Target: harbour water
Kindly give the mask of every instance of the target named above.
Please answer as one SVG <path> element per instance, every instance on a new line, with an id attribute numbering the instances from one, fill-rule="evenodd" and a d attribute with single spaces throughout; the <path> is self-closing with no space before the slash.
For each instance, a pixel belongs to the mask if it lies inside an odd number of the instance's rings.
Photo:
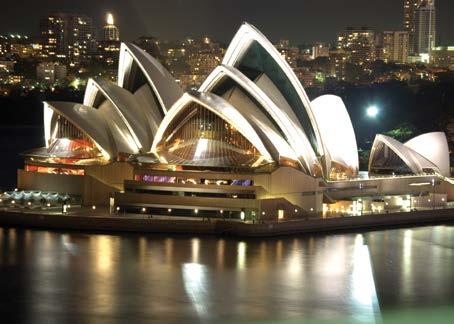
<path id="1" fill-rule="evenodd" d="M 201 236 L 115 235 L 6 228 L 0 228 L 0 315 L 3 323 L 123 323 L 178 322 L 183 323 L 230 322 L 269 322 L 298 323 L 305 319 L 311 323 L 326 322 L 365 323 L 400 322 L 404 319 L 413 323 L 436 318 L 441 322 L 452 323 L 454 318 L 454 240 L 454 225 L 330 235 L 311 235 L 245 240 L 223 237 Z"/>

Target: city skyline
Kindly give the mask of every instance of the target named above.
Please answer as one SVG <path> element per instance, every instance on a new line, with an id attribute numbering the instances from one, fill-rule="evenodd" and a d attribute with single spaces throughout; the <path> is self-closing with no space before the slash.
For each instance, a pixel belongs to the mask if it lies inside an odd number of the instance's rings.
<path id="1" fill-rule="evenodd" d="M 122 39 L 129 40 L 145 35 L 152 35 L 162 39 L 175 40 L 190 36 L 195 37 L 207 35 L 228 43 L 231 29 L 246 20 L 258 26 L 268 34 L 273 41 L 284 37 L 296 44 L 306 44 L 318 41 L 334 42 L 338 32 L 348 26 L 362 26 L 366 25 L 375 30 L 403 30 L 403 1 L 387 0 L 377 3 L 368 3 L 358 0 L 347 0 L 347 3 L 328 3 L 328 1 L 305 1 L 301 3 L 291 0 L 282 1 L 278 3 L 259 4 L 257 0 L 248 1 L 248 3 L 237 3 L 233 6 L 227 3 L 216 3 L 200 0 L 195 4 L 188 4 L 181 1 L 158 1 L 151 3 L 140 0 L 130 1 L 126 4 L 113 1 L 99 1 L 96 6 L 85 0 L 78 1 L 76 6 L 71 1 L 60 1 L 57 7 L 51 0 L 45 0 L 38 3 L 31 3 L 26 13 L 12 4 L 6 2 L 2 8 L 10 14 L 0 21 L 0 33 L 22 33 L 37 37 L 39 19 L 52 11 L 65 11 L 86 14 L 93 18 L 99 37 L 105 21 L 106 12 L 113 12 L 117 25 L 122 29 Z M 437 0 L 437 8 L 439 44 L 449 44 L 454 42 L 454 29 L 448 14 L 454 11 L 454 3 L 447 0 Z M 376 13 L 381 11 L 386 12 L 388 19 L 384 20 Z M 19 15 L 27 19 L 16 20 Z M 29 11 L 31 17 L 26 17 Z M 222 15 L 216 16 L 219 11 Z"/>

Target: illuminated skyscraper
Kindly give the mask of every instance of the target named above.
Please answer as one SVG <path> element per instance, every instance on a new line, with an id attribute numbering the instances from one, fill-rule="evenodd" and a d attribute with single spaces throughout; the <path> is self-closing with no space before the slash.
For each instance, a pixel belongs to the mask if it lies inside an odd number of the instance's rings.
<path id="1" fill-rule="evenodd" d="M 43 51 L 43 55 L 52 59 L 66 60 L 75 64 L 88 59 L 89 55 L 94 52 L 96 45 L 94 34 L 93 22 L 91 18 L 85 15 L 58 12 L 52 13 L 47 17 L 40 20 L 40 33 L 41 43 Z"/>
<path id="2" fill-rule="evenodd" d="M 106 20 L 107 24 L 107 25 L 104 26 L 104 36 L 103 40 L 106 41 L 119 41 L 120 39 L 120 35 L 118 27 L 114 25 L 114 18 L 112 14 L 108 12 Z"/>
<path id="3" fill-rule="evenodd" d="M 426 54 L 430 56 L 431 51 L 436 45 L 436 17 L 435 0 L 427 0 L 422 3 L 415 11 L 414 20 L 414 27 L 413 50 L 415 54 L 420 55 L 424 55 Z"/>
<path id="4" fill-rule="evenodd" d="M 404 30 L 408 32 L 409 36 L 410 49 L 412 52 L 415 48 L 414 44 L 415 24 L 415 12 L 419 7 L 427 5 L 435 5 L 435 0 L 404 0 Z"/>
<path id="5" fill-rule="evenodd" d="M 99 42 L 98 47 L 98 53 L 101 59 L 106 65 L 111 66 L 115 66 L 118 62 L 118 54 L 120 50 L 120 33 L 118 27 L 114 23 L 114 18 L 112 14 L 108 13 L 106 17 L 106 24 L 103 29 L 104 34 L 102 41 Z"/>

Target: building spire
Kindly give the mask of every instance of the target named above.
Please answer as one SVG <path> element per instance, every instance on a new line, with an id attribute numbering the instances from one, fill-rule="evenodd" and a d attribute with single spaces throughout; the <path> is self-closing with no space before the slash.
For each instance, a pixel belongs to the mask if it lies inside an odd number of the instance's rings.
<path id="1" fill-rule="evenodd" d="M 114 18 L 112 14 L 113 13 L 107 13 L 107 24 L 110 25 L 114 25 Z"/>

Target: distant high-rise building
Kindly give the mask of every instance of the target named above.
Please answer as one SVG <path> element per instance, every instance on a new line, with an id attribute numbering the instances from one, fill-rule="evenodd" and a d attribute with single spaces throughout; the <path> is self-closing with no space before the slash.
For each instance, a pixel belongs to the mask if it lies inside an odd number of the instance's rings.
<path id="1" fill-rule="evenodd" d="M 114 23 L 114 18 L 112 14 L 108 12 L 107 16 L 107 20 L 106 18 L 107 25 L 104 26 L 104 36 L 103 40 L 106 41 L 120 41 L 120 33 L 118 28 Z"/>
<path id="2" fill-rule="evenodd" d="M 40 20 L 40 34 L 43 56 L 47 57 L 52 60 L 66 60 L 72 64 L 76 64 L 81 62 L 87 60 L 94 51 L 96 47 L 96 39 L 95 41 L 93 22 L 89 16 L 70 13 L 59 13 L 52 13 L 47 17 Z"/>
<path id="3" fill-rule="evenodd" d="M 44 83 L 52 84 L 56 82 L 61 81 L 66 78 L 67 74 L 67 70 L 65 65 L 61 65 L 60 63 L 56 62 L 44 62 L 39 64 L 36 68 L 36 72 L 37 80 Z"/>
<path id="4" fill-rule="evenodd" d="M 338 34 L 338 43 L 337 47 L 339 50 L 343 50 L 349 54 L 350 63 L 361 65 L 375 60 L 375 35 L 374 31 L 366 27 L 356 28 L 349 27 Z"/>
<path id="5" fill-rule="evenodd" d="M 330 69 L 330 74 L 335 78 L 338 80 L 346 80 L 346 66 L 349 59 L 350 54 L 341 49 L 337 49 L 335 50 L 331 50 L 329 55 Z"/>
<path id="6" fill-rule="evenodd" d="M 414 32 L 414 11 L 421 5 L 424 0 L 404 0 L 404 30 L 410 33 Z"/>
<path id="7" fill-rule="evenodd" d="M 415 10 L 414 21 L 414 27 L 413 50 L 414 54 L 421 55 L 430 55 L 431 51 L 436 45 L 436 17 L 435 0 L 426 0 Z"/>
<path id="8" fill-rule="evenodd" d="M 120 34 L 119 29 L 114 23 L 114 18 L 112 14 L 108 13 L 106 17 L 106 24 L 103 29 L 104 34 L 102 40 L 98 44 L 98 57 L 105 65 L 110 66 L 116 66 L 118 62 L 118 58 L 121 44 L 120 39 Z"/>
<path id="9" fill-rule="evenodd" d="M 394 62 L 405 63 L 408 61 L 409 51 L 409 33 L 406 31 L 385 31 L 382 36 L 382 40 L 383 60 L 387 62 Z"/>
<path id="10" fill-rule="evenodd" d="M 312 50 L 312 56 L 311 54 L 312 59 L 315 59 L 319 57 L 329 57 L 330 51 L 330 46 L 323 43 L 317 43 L 313 45 Z"/>
<path id="11" fill-rule="evenodd" d="M 414 49 L 414 45 L 415 23 L 415 11 L 420 7 L 426 4 L 435 4 L 435 0 L 404 0 L 404 18 L 403 20 L 404 30 L 409 33 L 409 44 L 411 53 Z"/>

